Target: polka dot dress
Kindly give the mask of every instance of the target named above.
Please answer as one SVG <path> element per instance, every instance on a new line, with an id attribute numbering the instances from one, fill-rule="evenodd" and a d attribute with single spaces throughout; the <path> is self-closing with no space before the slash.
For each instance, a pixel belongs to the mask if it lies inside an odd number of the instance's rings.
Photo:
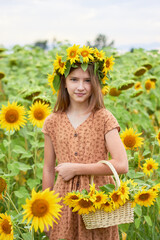
<path id="1" fill-rule="evenodd" d="M 75 129 L 72 125 L 66 113 L 53 113 L 46 117 L 42 132 L 49 135 L 53 144 L 58 164 L 65 162 L 80 163 L 95 163 L 101 160 L 108 160 L 108 153 L 105 142 L 105 134 L 116 127 L 120 131 L 119 125 L 115 117 L 107 110 L 103 108 L 93 113 L 91 113 L 87 119 Z M 60 220 L 58 220 L 58 224 L 53 223 L 53 228 L 50 232 L 50 240 L 58 240 L 62 239 L 69 240 L 119 240 L 118 227 L 116 226 L 91 230 L 86 229 L 81 216 L 76 213 L 73 213 L 71 209 L 62 203 L 63 206 Z M 81 176 L 76 176 L 72 179 L 66 182 L 58 175 L 54 188 L 55 192 L 59 193 L 61 198 L 68 192 L 85 189 L 89 190 L 90 177 L 83 175 Z M 98 190 L 98 187 L 108 183 L 113 183 L 113 178 L 110 176 L 94 176 L 94 182 Z"/>

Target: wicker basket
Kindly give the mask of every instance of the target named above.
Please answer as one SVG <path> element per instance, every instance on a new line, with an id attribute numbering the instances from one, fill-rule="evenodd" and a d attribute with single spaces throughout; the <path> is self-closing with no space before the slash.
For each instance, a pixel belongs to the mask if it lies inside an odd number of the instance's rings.
<path id="1" fill-rule="evenodd" d="M 106 212 L 103 210 L 98 210 L 98 209 L 94 212 L 89 212 L 89 214 L 82 214 L 82 216 L 86 229 L 105 228 L 111 226 L 127 223 L 130 223 L 134 221 L 134 210 L 135 209 L 131 208 L 131 202 L 127 201 L 124 205 L 115 210 L 110 212 Z M 111 163 L 107 161 L 102 160 L 101 163 L 104 163 L 108 165 L 112 171 L 116 180 L 117 187 L 120 187 L 120 180 L 118 175 L 115 169 Z M 91 183 L 93 186 L 93 176 L 91 176 Z"/>

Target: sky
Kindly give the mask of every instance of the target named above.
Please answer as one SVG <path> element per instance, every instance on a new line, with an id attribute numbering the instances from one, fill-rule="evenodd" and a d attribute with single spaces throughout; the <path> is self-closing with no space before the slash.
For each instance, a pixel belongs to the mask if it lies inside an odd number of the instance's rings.
<path id="1" fill-rule="evenodd" d="M 109 43 L 114 40 L 116 48 L 122 49 L 135 47 L 154 48 L 160 49 L 160 0 L 0 0 L 0 44 L 6 47 L 15 45 L 16 44 L 22 45 L 35 43 L 37 41 L 43 41 L 47 39 L 48 43 L 52 43 L 54 38 L 61 42 L 67 40 L 72 44 L 78 44 L 83 45 L 89 40 L 92 44 L 98 34 L 104 34 L 107 38 L 107 42 Z"/>

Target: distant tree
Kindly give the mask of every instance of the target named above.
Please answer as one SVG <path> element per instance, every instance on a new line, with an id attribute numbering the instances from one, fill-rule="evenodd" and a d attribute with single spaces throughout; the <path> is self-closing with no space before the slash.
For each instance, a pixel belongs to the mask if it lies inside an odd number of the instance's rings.
<path id="1" fill-rule="evenodd" d="M 35 48 L 37 46 L 45 50 L 48 48 L 47 41 L 47 40 L 43 41 L 38 41 L 34 43 Z"/>
<path id="2" fill-rule="evenodd" d="M 94 41 L 94 43 L 92 44 L 88 41 L 87 40 L 87 45 L 91 47 L 95 47 L 101 49 L 104 47 L 109 47 L 107 46 L 113 47 L 114 43 L 114 40 L 113 40 L 109 43 L 107 42 L 108 40 L 106 36 L 102 34 L 98 34 Z"/>

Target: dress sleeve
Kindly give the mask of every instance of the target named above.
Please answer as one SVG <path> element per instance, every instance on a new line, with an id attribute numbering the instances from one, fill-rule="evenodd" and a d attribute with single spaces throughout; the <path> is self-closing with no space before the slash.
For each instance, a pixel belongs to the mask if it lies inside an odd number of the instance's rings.
<path id="1" fill-rule="evenodd" d="M 50 135 L 51 129 L 53 124 L 53 120 L 52 117 L 53 119 L 53 114 L 49 114 L 51 115 L 47 116 L 45 120 L 41 131 L 45 134 Z"/>
<path id="2" fill-rule="evenodd" d="M 118 132 L 120 132 L 120 128 L 119 124 L 117 120 L 110 111 L 109 111 L 105 109 L 104 115 L 105 115 L 104 123 L 105 133 L 105 134 L 114 129 L 117 128 Z"/>

